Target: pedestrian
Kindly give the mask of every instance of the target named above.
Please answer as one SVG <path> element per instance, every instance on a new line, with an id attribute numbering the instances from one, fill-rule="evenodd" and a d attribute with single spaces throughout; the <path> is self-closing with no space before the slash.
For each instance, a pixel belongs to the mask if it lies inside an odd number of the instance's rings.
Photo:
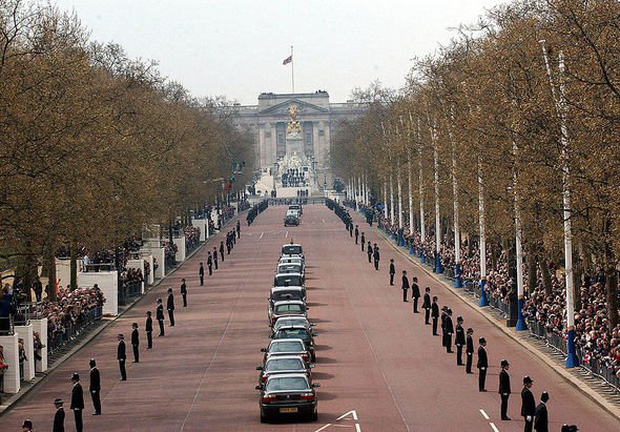
<path id="1" fill-rule="evenodd" d="M 204 284 L 204 275 L 205 271 L 204 270 L 204 266 L 202 262 L 200 262 L 199 273 L 200 286 L 203 286 Z M 211 276 L 211 270 L 209 267 L 210 274 Z M 210 257 L 209 258 L 210 260 Z"/>
<path id="2" fill-rule="evenodd" d="M 172 288 L 169 288 L 168 290 L 167 305 L 167 309 L 170 323 L 170 327 L 175 326 L 174 313 L 175 308 L 174 301 L 174 297 Z"/>
<path id="3" fill-rule="evenodd" d="M 156 318 L 158 322 L 159 326 L 159 333 L 158 337 L 160 337 L 165 336 L 164 321 L 164 315 L 162 299 L 160 297 L 157 301 Z"/>
<path id="4" fill-rule="evenodd" d="M 373 255 L 374 259 L 374 266 L 376 271 L 380 270 L 379 269 L 380 255 L 379 248 L 375 243 Z"/>
<path id="5" fill-rule="evenodd" d="M 351 238 L 353 235 L 353 224 L 351 220 L 349 219 L 348 226 L 348 230 Z"/>
<path id="6" fill-rule="evenodd" d="M 390 286 L 393 286 L 394 284 L 395 269 L 394 260 L 392 257 L 390 260 L 389 272 L 390 282 Z"/>
<path id="7" fill-rule="evenodd" d="M 368 263 L 372 263 L 372 261 L 373 253 L 374 253 L 372 245 L 370 241 L 368 241 L 367 247 L 367 251 Z"/>
<path id="8" fill-rule="evenodd" d="M 33 430 L 33 424 L 31 420 L 29 419 L 25 419 L 22 423 L 22 432 L 32 432 Z"/>
<path id="9" fill-rule="evenodd" d="M 183 307 L 187 307 L 187 288 L 185 279 L 183 277 L 182 282 L 180 289 L 180 290 L 182 297 L 183 303 Z"/>
<path id="10" fill-rule="evenodd" d="M 407 293 L 410 286 L 409 285 L 409 281 L 407 275 L 407 271 L 403 269 L 402 274 L 402 280 L 401 287 L 403 295 L 403 302 L 407 302 Z"/>
<path id="11" fill-rule="evenodd" d="M 133 363 L 139 363 L 139 343 L 140 345 L 139 337 L 138 324 L 134 322 L 132 325 L 131 343 L 132 345 L 134 359 Z"/>
<path id="12" fill-rule="evenodd" d="M 101 403 L 100 396 L 101 386 L 100 373 L 96 365 L 96 362 L 94 358 L 91 358 L 89 362 L 90 372 L 89 390 L 91 397 L 94 409 L 92 415 L 101 415 Z"/>
<path id="13" fill-rule="evenodd" d="M 240 238 L 240 222 L 238 219 L 236 225 L 237 238 Z"/>
<path id="14" fill-rule="evenodd" d="M 147 316 L 145 326 L 145 330 L 147 338 L 147 350 L 152 349 L 152 333 L 153 329 L 152 324 L 152 315 L 151 311 L 147 311 Z"/>
<path id="15" fill-rule="evenodd" d="M 65 414 L 63 406 L 64 402 L 61 398 L 55 398 L 54 403 L 56 410 L 54 417 L 53 426 L 53 432 L 65 432 L 64 424 L 65 418 Z"/>
<path id="16" fill-rule="evenodd" d="M 479 392 L 486 392 L 485 384 L 488 365 L 488 358 L 486 348 L 486 341 L 484 337 L 480 337 L 479 339 L 478 356 L 477 367 L 479 371 Z"/>
<path id="17" fill-rule="evenodd" d="M 432 333 L 435 337 L 436 336 L 438 335 L 437 330 L 439 315 L 439 307 L 437 302 L 438 298 L 437 296 L 433 296 L 432 299 L 431 309 L 432 325 Z"/>
<path id="18" fill-rule="evenodd" d="M 466 343 L 465 331 L 462 325 L 463 324 L 463 320 L 462 316 L 457 316 L 457 324 L 455 330 L 455 343 L 457 350 L 457 366 L 462 366 L 463 364 L 462 358 L 463 348 Z"/>
<path id="19" fill-rule="evenodd" d="M 425 323 L 426 325 L 430 325 L 429 318 L 430 320 L 431 304 L 431 298 L 430 294 L 431 290 L 430 287 L 426 287 L 423 302 L 422 308 L 425 309 Z"/>
<path id="20" fill-rule="evenodd" d="M 357 246 L 358 242 L 359 232 L 358 225 L 355 225 L 355 231 L 354 229 L 355 237 L 355 243 Z"/>
<path id="21" fill-rule="evenodd" d="M 117 358 L 119 365 L 120 372 L 121 376 L 120 381 L 127 381 L 125 364 L 126 360 L 126 349 L 124 339 L 124 334 L 118 334 Z"/>
<path id="22" fill-rule="evenodd" d="M 454 332 L 452 317 L 452 311 L 450 308 L 446 308 L 446 314 L 444 320 L 444 344 L 446 348 L 447 353 L 453 353 L 452 346 L 452 336 Z"/>
<path id="23" fill-rule="evenodd" d="M 76 427 L 76 432 L 83 432 L 83 427 L 82 412 L 84 408 L 83 390 L 80 383 L 80 377 L 78 373 L 74 372 L 71 377 L 71 381 L 73 384 L 70 409 L 73 410 Z"/>
<path id="24" fill-rule="evenodd" d="M 536 405 L 534 396 L 530 389 L 533 385 L 533 380 L 528 376 L 523 377 L 523 388 L 521 392 L 521 399 L 522 403 L 521 408 L 521 416 L 524 417 L 525 424 L 524 425 L 524 432 L 532 432 L 534 420 L 536 412 Z"/>
<path id="25" fill-rule="evenodd" d="M 365 245 L 365 235 L 363 231 L 361 234 L 361 251 L 364 251 Z"/>
<path id="26" fill-rule="evenodd" d="M 218 253 L 216 247 L 213 247 L 213 257 L 214 269 L 217 270 L 218 268 Z"/>
<path id="27" fill-rule="evenodd" d="M 420 292 L 419 287 L 417 283 L 417 277 L 414 276 L 412 279 L 411 289 L 412 289 L 413 311 L 413 313 L 419 313 L 418 308 L 418 303 L 420 296 Z"/>
<path id="28" fill-rule="evenodd" d="M 499 375 L 499 389 L 498 393 L 500 394 L 501 402 L 501 407 L 500 412 L 502 421 L 510 421 L 511 419 L 507 414 L 508 406 L 508 402 L 511 392 L 510 377 L 508 373 L 509 367 L 510 367 L 509 363 L 506 359 L 502 359 L 500 365 L 501 369 Z"/>
<path id="29" fill-rule="evenodd" d="M 209 273 L 209 276 L 212 276 L 213 268 L 213 259 L 210 251 L 208 252 L 207 261 L 207 265 Z"/>
<path id="30" fill-rule="evenodd" d="M 536 408 L 535 415 L 534 430 L 537 432 L 549 432 L 548 423 L 548 416 L 547 403 L 550 398 L 548 392 L 544 391 L 541 395 L 541 401 Z"/>
<path id="31" fill-rule="evenodd" d="M 466 374 L 473 374 L 472 369 L 474 349 L 473 335 L 474 331 L 472 328 L 468 328 L 466 332 L 467 336 L 466 337 Z"/>
<path id="32" fill-rule="evenodd" d="M 221 258 L 222 262 L 226 261 L 225 260 L 224 253 L 224 243 L 222 240 L 220 243 L 219 251 Z"/>

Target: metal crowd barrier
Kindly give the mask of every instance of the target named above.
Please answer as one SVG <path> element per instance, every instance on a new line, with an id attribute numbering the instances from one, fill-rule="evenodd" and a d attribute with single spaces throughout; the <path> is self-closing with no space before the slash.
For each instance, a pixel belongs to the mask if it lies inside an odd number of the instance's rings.
<path id="1" fill-rule="evenodd" d="M 118 302 L 120 306 L 125 306 L 131 302 L 135 298 L 141 295 L 141 282 L 132 282 L 119 287 L 118 296 Z"/>
<path id="2" fill-rule="evenodd" d="M 103 310 L 102 306 L 98 306 L 89 310 L 88 313 L 84 314 L 79 321 L 75 324 L 72 322 L 64 323 L 60 323 L 50 335 L 49 328 L 48 329 L 48 351 L 50 355 L 55 351 L 74 339 L 85 329 L 92 324 L 101 319 Z"/>

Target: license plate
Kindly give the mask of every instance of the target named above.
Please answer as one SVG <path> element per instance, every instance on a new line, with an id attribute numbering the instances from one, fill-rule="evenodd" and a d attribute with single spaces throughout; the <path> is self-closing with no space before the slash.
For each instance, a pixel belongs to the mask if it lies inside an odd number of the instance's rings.
<path id="1" fill-rule="evenodd" d="M 282 413 L 294 413 L 298 412 L 298 408 L 296 407 L 292 407 L 294 408 L 280 408 L 279 412 Z"/>

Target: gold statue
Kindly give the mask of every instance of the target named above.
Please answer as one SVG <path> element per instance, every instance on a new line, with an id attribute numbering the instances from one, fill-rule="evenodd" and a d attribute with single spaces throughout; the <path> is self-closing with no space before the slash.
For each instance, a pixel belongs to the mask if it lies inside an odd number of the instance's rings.
<path id="1" fill-rule="evenodd" d="M 290 105 L 288 110 L 289 112 L 289 122 L 287 128 L 287 134 L 290 134 L 294 132 L 294 131 L 301 134 L 301 127 L 299 122 L 297 119 L 298 108 L 296 105 L 292 104 L 293 105 Z"/>

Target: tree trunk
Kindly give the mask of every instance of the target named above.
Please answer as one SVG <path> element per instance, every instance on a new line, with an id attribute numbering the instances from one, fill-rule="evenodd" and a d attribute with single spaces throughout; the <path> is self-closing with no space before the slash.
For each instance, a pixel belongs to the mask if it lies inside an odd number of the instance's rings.
<path id="1" fill-rule="evenodd" d="M 48 273 L 47 271 L 49 289 L 48 294 L 48 301 L 56 301 L 56 281 L 57 277 L 56 270 L 56 263 L 53 243 L 47 246 L 46 254 L 46 258 L 48 269 Z"/>
<path id="2" fill-rule="evenodd" d="M 609 331 L 612 332 L 618 324 L 619 319 L 618 314 L 618 280 L 615 255 L 610 244 L 606 242 L 605 251 L 606 296 L 609 325 Z"/>
<path id="3" fill-rule="evenodd" d="M 547 296 L 552 295 L 552 281 L 551 276 L 548 265 L 547 260 L 543 258 L 544 259 L 539 259 L 539 263 L 542 275 L 542 280 L 544 289 Z"/>
<path id="4" fill-rule="evenodd" d="M 72 238 L 70 245 L 70 290 L 72 291 L 78 288 L 77 281 L 77 243 L 76 239 Z"/>

